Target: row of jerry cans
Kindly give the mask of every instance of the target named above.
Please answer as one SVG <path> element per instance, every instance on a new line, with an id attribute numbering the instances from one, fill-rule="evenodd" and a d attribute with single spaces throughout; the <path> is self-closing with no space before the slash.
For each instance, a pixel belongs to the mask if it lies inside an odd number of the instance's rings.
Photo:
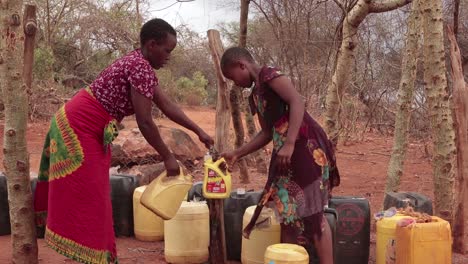
<path id="1" fill-rule="evenodd" d="M 331 228 L 332 232 L 334 247 L 335 263 L 357 264 L 368 263 L 369 256 L 370 236 L 370 209 L 368 199 L 357 197 L 342 197 L 334 197 L 330 200 L 329 207 L 325 209 L 325 216 Z M 255 235 L 252 234 L 251 239 L 247 241 L 243 239 L 241 233 L 246 221 L 249 221 L 255 207 L 251 207 L 257 204 L 261 196 L 261 192 L 248 192 L 244 193 L 232 192 L 230 197 L 224 201 L 224 213 L 226 236 L 227 256 L 229 260 L 235 260 L 240 261 L 243 257 L 243 263 L 258 263 L 253 260 L 259 261 L 263 256 L 264 249 L 269 245 L 280 242 L 279 234 L 280 226 L 273 223 L 270 227 L 271 230 L 267 229 L 262 230 L 262 236 L 271 237 L 271 241 L 261 242 L 255 240 Z M 203 200 L 202 189 L 202 183 L 195 183 L 188 195 L 189 200 Z M 318 263 L 314 249 L 307 249 L 310 253 L 310 259 L 312 263 Z M 262 212 L 266 217 L 271 213 L 267 207 Z M 248 250 L 256 245 L 262 248 L 261 250 Z M 270 236 L 278 236 L 275 238 Z"/>

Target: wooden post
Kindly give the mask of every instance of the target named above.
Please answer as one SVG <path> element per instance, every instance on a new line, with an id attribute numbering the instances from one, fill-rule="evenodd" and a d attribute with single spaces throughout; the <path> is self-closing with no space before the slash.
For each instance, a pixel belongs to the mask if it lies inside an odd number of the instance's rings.
<path id="1" fill-rule="evenodd" d="M 231 86 L 223 76 L 220 64 L 220 60 L 224 49 L 221 40 L 219 32 L 215 30 L 208 30 L 208 34 L 209 44 L 218 81 L 218 91 L 215 127 L 216 125 L 215 147 L 219 152 L 223 152 L 228 145 L 230 118 L 229 97 L 229 93 Z M 214 264 L 222 264 L 227 262 L 226 255 L 226 250 L 224 226 L 224 201 L 220 199 L 213 200 L 209 199 L 208 204 L 210 211 L 210 245 L 209 249 L 210 253 L 210 261 Z"/>
<path id="2" fill-rule="evenodd" d="M 448 26 L 447 35 L 450 41 L 450 45 L 451 69 L 453 81 L 454 118 L 456 130 L 457 158 L 457 174 L 455 186 L 455 214 L 452 231 L 453 237 L 453 250 L 458 253 L 464 254 L 466 250 L 465 237 L 465 229 L 464 224 L 467 212 L 466 208 L 464 204 L 468 202 L 468 194 L 467 190 L 468 180 L 468 136 L 467 132 L 468 128 L 468 88 L 464 80 L 460 51 L 453 31 Z"/>

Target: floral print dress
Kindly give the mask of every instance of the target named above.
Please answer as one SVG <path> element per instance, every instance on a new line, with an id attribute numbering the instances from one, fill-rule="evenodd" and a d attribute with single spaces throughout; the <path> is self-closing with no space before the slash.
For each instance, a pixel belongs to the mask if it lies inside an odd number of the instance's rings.
<path id="1" fill-rule="evenodd" d="M 314 235 L 321 236 L 323 228 L 322 223 L 324 206 L 328 203 L 328 195 L 331 188 L 339 185 L 339 174 L 336 165 L 333 146 L 320 126 L 309 114 L 305 113 L 295 145 L 294 151 L 291 160 L 291 167 L 287 172 L 283 173 L 276 169 L 276 155 L 285 142 L 289 125 L 289 107 L 274 91 L 267 83 L 283 74 L 273 67 L 263 67 L 260 72 L 258 82 L 255 86 L 249 99 L 252 112 L 258 115 L 273 132 L 273 143 L 274 147 L 270 165 L 268 179 L 261 199 L 258 206 L 262 207 L 266 205 L 274 208 L 281 222 L 281 239 L 283 243 L 293 243 L 302 245 L 306 247 L 312 243 Z"/>

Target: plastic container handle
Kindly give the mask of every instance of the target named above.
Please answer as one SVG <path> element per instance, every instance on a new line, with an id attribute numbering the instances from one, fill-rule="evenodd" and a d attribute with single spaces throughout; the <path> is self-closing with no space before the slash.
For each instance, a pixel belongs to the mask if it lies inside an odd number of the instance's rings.
<path id="1" fill-rule="evenodd" d="M 178 176 L 168 178 L 167 175 L 167 170 L 164 170 L 162 174 L 159 177 L 163 183 L 173 179 L 185 180 L 186 176 L 187 175 L 184 175 L 183 167 L 180 161 L 177 161 L 179 165 L 180 173 Z"/>
<path id="2" fill-rule="evenodd" d="M 226 163 L 226 167 L 227 169 L 227 164 L 224 158 L 222 157 L 218 159 L 214 164 L 218 169 L 219 167 L 222 163 Z"/>

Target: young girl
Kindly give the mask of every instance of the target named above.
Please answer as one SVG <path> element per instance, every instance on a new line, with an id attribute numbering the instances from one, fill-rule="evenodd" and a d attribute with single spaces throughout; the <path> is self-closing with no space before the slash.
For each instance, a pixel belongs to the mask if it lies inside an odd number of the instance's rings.
<path id="1" fill-rule="evenodd" d="M 110 195 L 109 170 L 111 157 L 110 144 L 118 134 L 116 124 L 126 116 L 135 114 L 139 129 L 147 141 L 162 157 L 169 177 L 179 174 L 179 165 L 175 158 L 163 141 L 151 115 L 152 102 L 156 104 L 168 118 L 196 133 L 201 141 L 208 147 L 213 144 L 213 140 L 181 111 L 163 92 L 159 86 L 154 70 L 163 67 L 177 43 L 176 32 L 168 23 L 160 19 L 153 19 L 143 25 L 140 35 L 141 48 L 131 52 L 107 67 L 89 87 L 80 91 L 54 115 L 45 142 L 34 202 L 37 226 L 45 227 L 45 239 L 47 244 L 56 251 L 79 262 L 96 264 L 117 262 Z"/>
<path id="2" fill-rule="evenodd" d="M 260 67 L 246 49 L 234 47 L 227 50 L 222 56 L 221 63 L 223 74 L 229 79 L 233 80 L 236 85 L 242 87 L 250 87 L 255 84 L 249 100 L 251 108 L 253 114 L 257 113 L 262 129 L 254 139 L 240 148 L 222 155 L 231 165 L 239 159 L 263 147 L 273 139 L 274 148 L 271 160 L 268 178 L 262 197 L 251 221 L 244 230 L 244 236 L 248 238 L 264 205 L 271 204 L 276 210 L 281 219 L 281 243 L 292 243 L 301 245 L 308 249 L 313 244 L 322 263 L 333 263 L 332 240 L 330 228 L 322 213 L 328 201 L 328 192 L 335 186 L 339 185 L 339 176 L 335 161 L 334 150 L 324 131 L 305 111 L 303 100 L 289 79 L 276 69 L 269 67 Z"/>

